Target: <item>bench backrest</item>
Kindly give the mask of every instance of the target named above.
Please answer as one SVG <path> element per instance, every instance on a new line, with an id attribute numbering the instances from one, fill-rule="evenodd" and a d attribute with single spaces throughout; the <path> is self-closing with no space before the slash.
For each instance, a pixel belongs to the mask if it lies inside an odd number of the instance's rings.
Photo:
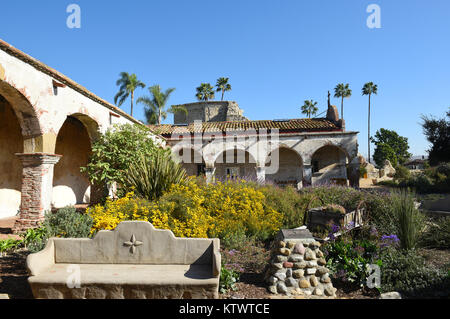
<path id="1" fill-rule="evenodd" d="M 178 264 L 182 265 L 199 264 L 213 264 L 213 254 L 219 252 L 219 239 L 176 238 L 171 231 L 155 229 L 151 223 L 140 221 L 126 221 L 120 223 L 114 231 L 99 231 L 93 239 L 54 239 L 55 249 L 55 263 L 92 264 Z"/>

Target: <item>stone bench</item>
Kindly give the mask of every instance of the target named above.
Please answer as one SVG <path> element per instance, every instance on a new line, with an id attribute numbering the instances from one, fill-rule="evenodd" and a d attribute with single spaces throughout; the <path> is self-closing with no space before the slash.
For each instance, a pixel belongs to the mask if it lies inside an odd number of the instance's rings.
<path id="1" fill-rule="evenodd" d="M 101 231 L 92 239 L 73 239 L 51 238 L 43 251 L 27 256 L 27 266 L 31 275 L 28 280 L 35 298 L 46 299 L 124 299 L 145 298 L 149 299 L 182 298 L 190 299 L 218 298 L 218 293 L 221 259 L 218 239 L 176 238 L 171 231 L 155 229 L 149 222 L 127 221 L 119 224 L 114 231 Z"/>

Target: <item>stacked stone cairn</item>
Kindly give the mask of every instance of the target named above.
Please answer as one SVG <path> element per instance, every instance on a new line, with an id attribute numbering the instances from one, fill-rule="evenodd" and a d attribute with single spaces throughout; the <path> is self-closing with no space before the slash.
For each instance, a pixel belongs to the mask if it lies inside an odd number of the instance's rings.
<path id="1" fill-rule="evenodd" d="M 316 241 L 302 243 L 297 241 L 282 240 L 274 243 L 271 255 L 271 259 L 266 271 L 265 280 L 269 285 L 268 289 L 271 293 L 276 294 L 289 295 L 327 297 L 332 298 L 336 296 L 336 288 L 333 287 L 329 274 L 329 270 L 325 267 L 326 263 L 324 255 L 320 249 L 321 244 Z"/>

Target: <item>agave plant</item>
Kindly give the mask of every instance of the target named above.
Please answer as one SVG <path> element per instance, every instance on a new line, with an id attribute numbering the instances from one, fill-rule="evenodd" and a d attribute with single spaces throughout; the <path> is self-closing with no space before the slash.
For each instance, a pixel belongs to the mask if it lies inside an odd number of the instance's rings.
<path id="1" fill-rule="evenodd" d="M 126 187 L 134 190 L 134 193 L 139 196 L 150 200 L 154 200 L 158 198 L 174 184 L 183 183 L 186 181 L 187 176 L 185 171 L 181 166 L 172 159 L 170 151 L 160 149 L 152 157 L 147 157 L 142 156 L 128 169 L 126 179 Z"/>

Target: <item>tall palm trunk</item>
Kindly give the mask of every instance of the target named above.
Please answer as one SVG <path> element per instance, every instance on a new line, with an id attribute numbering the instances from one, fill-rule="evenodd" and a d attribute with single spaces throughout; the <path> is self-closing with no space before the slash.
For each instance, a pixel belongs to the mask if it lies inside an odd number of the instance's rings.
<path id="1" fill-rule="evenodd" d="M 344 98 L 342 95 L 341 106 L 341 119 L 344 119 L 344 113 L 343 102 Z"/>
<path id="2" fill-rule="evenodd" d="M 370 102 L 371 94 L 369 94 L 369 100 L 368 117 L 368 159 L 369 163 L 371 163 L 370 148 Z"/>
<path id="3" fill-rule="evenodd" d="M 222 94 L 221 101 L 223 101 L 224 95 L 224 90 L 222 90 Z"/>
<path id="4" fill-rule="evenodd" d="M 134 95 L 134 91 L 131 91 L 131 116 L 133 116 L 133 107 Z"/>

